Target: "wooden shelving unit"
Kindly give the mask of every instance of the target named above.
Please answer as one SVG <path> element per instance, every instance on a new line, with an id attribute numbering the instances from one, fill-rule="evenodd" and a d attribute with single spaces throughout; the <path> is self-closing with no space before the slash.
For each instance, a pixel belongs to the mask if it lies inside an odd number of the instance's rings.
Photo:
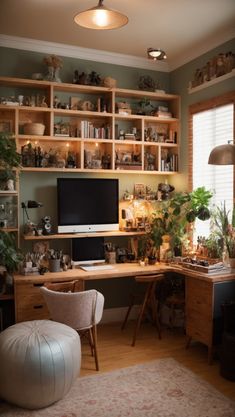
<path id="1" fill-rule="evenodd" d="M 39 148 L 43 155 L 55 152 L 57 156 L 54 163 L 42 157 L 39 167 L 35 157 L 30 161 L 23 160 L 22 171 L 37 172 L 98 172 L 139 173 L 172 175 L 179 170 L 180 120 L 180 96 L 169 94 L 158 94 L 153 92 L 92 86 L 29 80 L 16 78 L 0 77 L 0 86 L 1 96 L 5 98 L 0 105 L 0 119 L 8 124 L 9 128 L 15 135 L 19 152 L 30 144 L 35 154 Z M 169 113 L 157 116 L 138 114 L 139 102 L 148 100 L 152 109 L 167 108 Z M 29 122 L 45 124 L 45 131 L 43 135 L 24 135 L 24 124 Z M 120 103 L 126 103 L 131 110 L 131 114 L 120 114 L 118 107 Z M 75 167 L 71 167 L 67 162 L 69 153 L 75 156 Z M 19 105 L 19 95 L 23 96 L 23 105 Z M 56 108 L 58 101 L 63 108 Z M 120 132 L 125 132 L 123 137 Z"/>

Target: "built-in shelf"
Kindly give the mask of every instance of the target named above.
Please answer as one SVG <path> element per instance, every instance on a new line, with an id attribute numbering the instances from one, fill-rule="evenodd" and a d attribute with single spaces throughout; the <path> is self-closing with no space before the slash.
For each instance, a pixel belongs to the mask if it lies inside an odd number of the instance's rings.
<path id="1" fill-rule="evenodd" d="M 189 88 L 188 89 L 188 93 L 191 94 L 195 92 L 199 91 L 210 86 L 214 85 L 227 79 L 231 78 L 235 76 L 235 69 L 232 70 L 232 71 L 224 75 L 217 78 L 215 78 L 209 81 L 207 81 L 200 85 L 195 87 Z"/>
<path id="2" fill-rule="evenodd" d="M 105 232 L 78 233 L 58 234 L 53 234 L 36 236 L 24 235 L 24 240 L 38 240 L 67 239 L 75 238 L 96 237 L 117 237 L 134 236 L 138 236 L 143 235 L 146 233 L 143 231 L 107 231 Z"/>

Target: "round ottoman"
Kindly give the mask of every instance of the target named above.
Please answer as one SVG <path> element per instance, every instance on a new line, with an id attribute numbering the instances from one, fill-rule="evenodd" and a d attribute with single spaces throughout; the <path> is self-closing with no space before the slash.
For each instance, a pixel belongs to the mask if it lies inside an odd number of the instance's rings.
<path id="1" fill-rule="evenodd" d="M 77 332 L 73 329 L 66 325 L 47 320 L 36 320 L 16 324 L 3 331 L 0 335 L 0 398 L 24 408 L 33 409 L 42 408 L 48 406 L 63 397 L 70 389 L 80 370 L 81 358 L 81 351 L 80 338 Z"/>

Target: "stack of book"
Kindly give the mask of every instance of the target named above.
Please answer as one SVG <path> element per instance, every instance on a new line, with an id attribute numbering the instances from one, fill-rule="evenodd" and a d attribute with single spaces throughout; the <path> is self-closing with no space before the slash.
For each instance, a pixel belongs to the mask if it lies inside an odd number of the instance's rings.
<path id="1" fill-rule="evenodd" d="M 155 115 L 156 117 L 165 118 L 172 118 L 172 114 L 173 113 L 169 112 L 168 107 L 164 106 L 158 106 L 157 111 L 156 109 Z"/>

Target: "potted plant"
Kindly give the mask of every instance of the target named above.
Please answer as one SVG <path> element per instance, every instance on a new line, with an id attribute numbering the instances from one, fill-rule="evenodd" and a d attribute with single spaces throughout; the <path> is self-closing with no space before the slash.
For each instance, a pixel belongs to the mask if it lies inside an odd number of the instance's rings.
<path id="1" fill-rule="evenodd" d="M 4 132 L 0 132 L 0 186 L 3 191 L 8 189 L 12 190 L 12 186 L 14 190 L 15 173 L 13 169 L 20 166 L 21 159 L 21 155 L 17 152 L 15 140 L 11 133 Z"/>
<path id="2" fill-rule="evenodd" d="M 152 109 L 154 109 L 154 107 L 151 103 L 150 100 L 145 97 L 143 97 L 138 103 L 139 109 L 138 107 L 137 114 L 141 115 L 145 115 L 149 112 L 148 111 L 147 109 L 150 107 Z"/>
<path id="3" fill-rule="evenodd" d="M 225 201 L 222 207 L 216 207 L 212 217 L 212 228 L 214 232 L 218 237 L 222 243 L 223 251 L 223 262 L 228 263 L 231 267 L 235 268 L 235 209 L 234 207 L 232 213 L 226 209 Z"/>
<path id="4" fill-rule="evenodd" d="M 0 260 L 1 272 L 5 275 L 3 280 L 2 289 L 0 289 L 0 292 L 12 292 L 13 286 L 13 280 L 12 276 L 13 272 L 17 271 L 20 263 L 23 259 L 23 255 L 21 253 L 17 248 L 15 240 L 15 236 L 13 234 L 4 232 L 5 231 L 0 230 Z"/>
<path id="5" fill-rule="evenodd" d="M 210 233 L 210 234 L 206 240 L 205 238 L 205 247 L 207 251 L 207 254 L 210 259 L 220 259 L 222 258 L 223 250 L 223 239 L 214 232 Z"/>
<path id="6" fill-rule="evenodd" d="M 150 227 L 149 235 L 154 247 L 160 248 L 166 236 L 168 237 L 169 246 L 174 254 L 180 255 L 182 244 L 183 242 L 185 246 L 189 244 L 189 226 L 198 218 L 201 220 L 207 220 L 210 216 L 209 203 L 212 196 L 211 192 L 207 191 L 203 186 L 191 192 L 182 192 L 176 193 L 168 200 L 161 202 L 161 207 L 153 215 Z"/>

